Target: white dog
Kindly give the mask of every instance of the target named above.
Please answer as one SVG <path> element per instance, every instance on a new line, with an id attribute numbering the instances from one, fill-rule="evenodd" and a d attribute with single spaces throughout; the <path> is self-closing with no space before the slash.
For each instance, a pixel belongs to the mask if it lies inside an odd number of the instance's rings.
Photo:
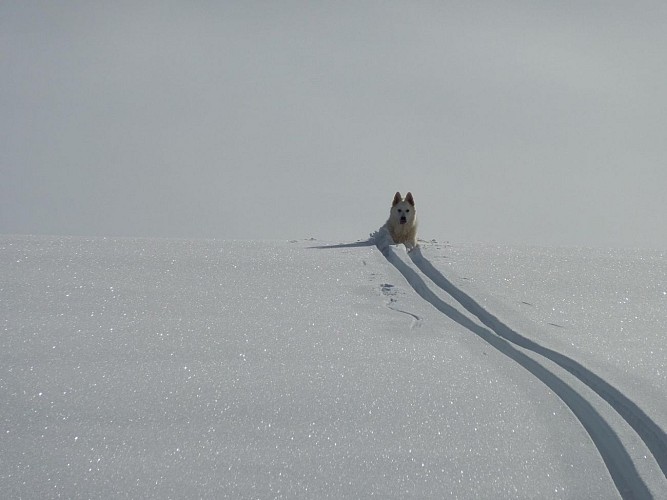
<path id="1" fill-rule="evenodd" d="M 412 194 L 408 192 L 404 200 L 399 192 L 396 192 L 393 200 L 389 218 L 385 225 L 394 243 L 397 244 L 403 243 L 408 251 L 412 250 L 418 245 L 417 240 L 417 222 L 415 204 Z"/>

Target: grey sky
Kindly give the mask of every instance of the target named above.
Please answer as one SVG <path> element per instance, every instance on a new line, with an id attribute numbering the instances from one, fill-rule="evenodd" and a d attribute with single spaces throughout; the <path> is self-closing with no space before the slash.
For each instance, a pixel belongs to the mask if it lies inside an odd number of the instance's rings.
<path id="1" fill-rule="evenodd" d="M 667 162 L 667 29 L 666 2 L 541 2 L 527 1 L 205 2 L 48 2 L 0 2 L 0 233 L 241 238 L 304 238 L 349 241 L 365 237 L 384 222 L 395 190 L 415 194 L 424 239 L 555 245 L 667 247 Z"/>

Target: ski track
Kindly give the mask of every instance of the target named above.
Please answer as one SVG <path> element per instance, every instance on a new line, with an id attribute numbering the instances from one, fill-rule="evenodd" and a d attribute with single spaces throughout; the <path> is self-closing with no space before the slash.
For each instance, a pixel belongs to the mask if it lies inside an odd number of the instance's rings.
<path id="1" fill-rule="evenodd" d="M 412 261 L 433 283 L 451 296 L 467 310 L 498 335 L 518 346 L 531 351 L 555 363 L 578 379 L 594 391 L 612 407 L 633 429 L 637 433 L 653 455 L 664 475 L 667 479 L 667 435 L 647 414 L 632 401 L 617 389 L 600 377 L 569 357 L 543 346 L 521 335 L 503 323 L 467 294 L 457 287 L 436 269 L 421 253 L 421 249 L 417 249 L 409 254 Z M 561 326 L 550 323 L 554 326 Z"/>
<path id="2" fill-rule="evenodd" d="M 481 305 L 446 278 L 423 256 L 419 246 L 407 254 L 417 269 L 435 285 L 453 298 L 469 313 L 478 319 L 484 326 L 479 325 L 456 308 L 446 303 L 435 294 L 416 270 L 403 260 L 395 251 L 393 247 L 380 239 L 376 239 L 376 246 L 391 265 L 401 273 L 417 294 L 446 316 L 476 335 L 527 370 L 553 391 L 570 409 L 580 422 L 591 438 L 605 464 L 616 487 L 623 498 L 644 499 L 653 497 L 648 487 L 639 474 L 631 457 L 615 431 L 589 401 L 563 379 L 518 348 L 528 350 L 558 365 L 594 391 L 612 407 L 635 431 L 645 443 L 663 473 L 667 478 L 667 435 L 639 407 L 611 385 L 569 357 L 544 347 L 514 331 L 486 310 Z"/>

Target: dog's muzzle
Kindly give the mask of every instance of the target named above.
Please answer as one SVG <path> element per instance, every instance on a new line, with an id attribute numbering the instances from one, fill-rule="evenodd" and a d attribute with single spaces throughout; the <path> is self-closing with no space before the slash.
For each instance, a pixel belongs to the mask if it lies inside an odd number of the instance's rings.
<path id="1" fill-rule="evenodd" d="M 400 224 L 405 224 L 407 221 L 406 216 L 405 218 L 404 216 L 400 218 Z"/>

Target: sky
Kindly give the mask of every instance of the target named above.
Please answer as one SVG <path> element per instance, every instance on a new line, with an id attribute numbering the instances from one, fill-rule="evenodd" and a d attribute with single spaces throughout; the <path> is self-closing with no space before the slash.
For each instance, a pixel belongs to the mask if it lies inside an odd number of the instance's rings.
<path id="1" fill-rule="evenodd" d="M 395 191 L 413 192 L 420 221 L 420 239 L 441 241 L 566 246 L 666 248 L 667 120 L 666 4 L 662 2 L 420 1 L 311 2 L 291 1 L 1 2 L 0 11 L 0 233 L 238 239 L 283 239 L 314 238 L 330 241 L 361 240 L 384 223 Z"/>

